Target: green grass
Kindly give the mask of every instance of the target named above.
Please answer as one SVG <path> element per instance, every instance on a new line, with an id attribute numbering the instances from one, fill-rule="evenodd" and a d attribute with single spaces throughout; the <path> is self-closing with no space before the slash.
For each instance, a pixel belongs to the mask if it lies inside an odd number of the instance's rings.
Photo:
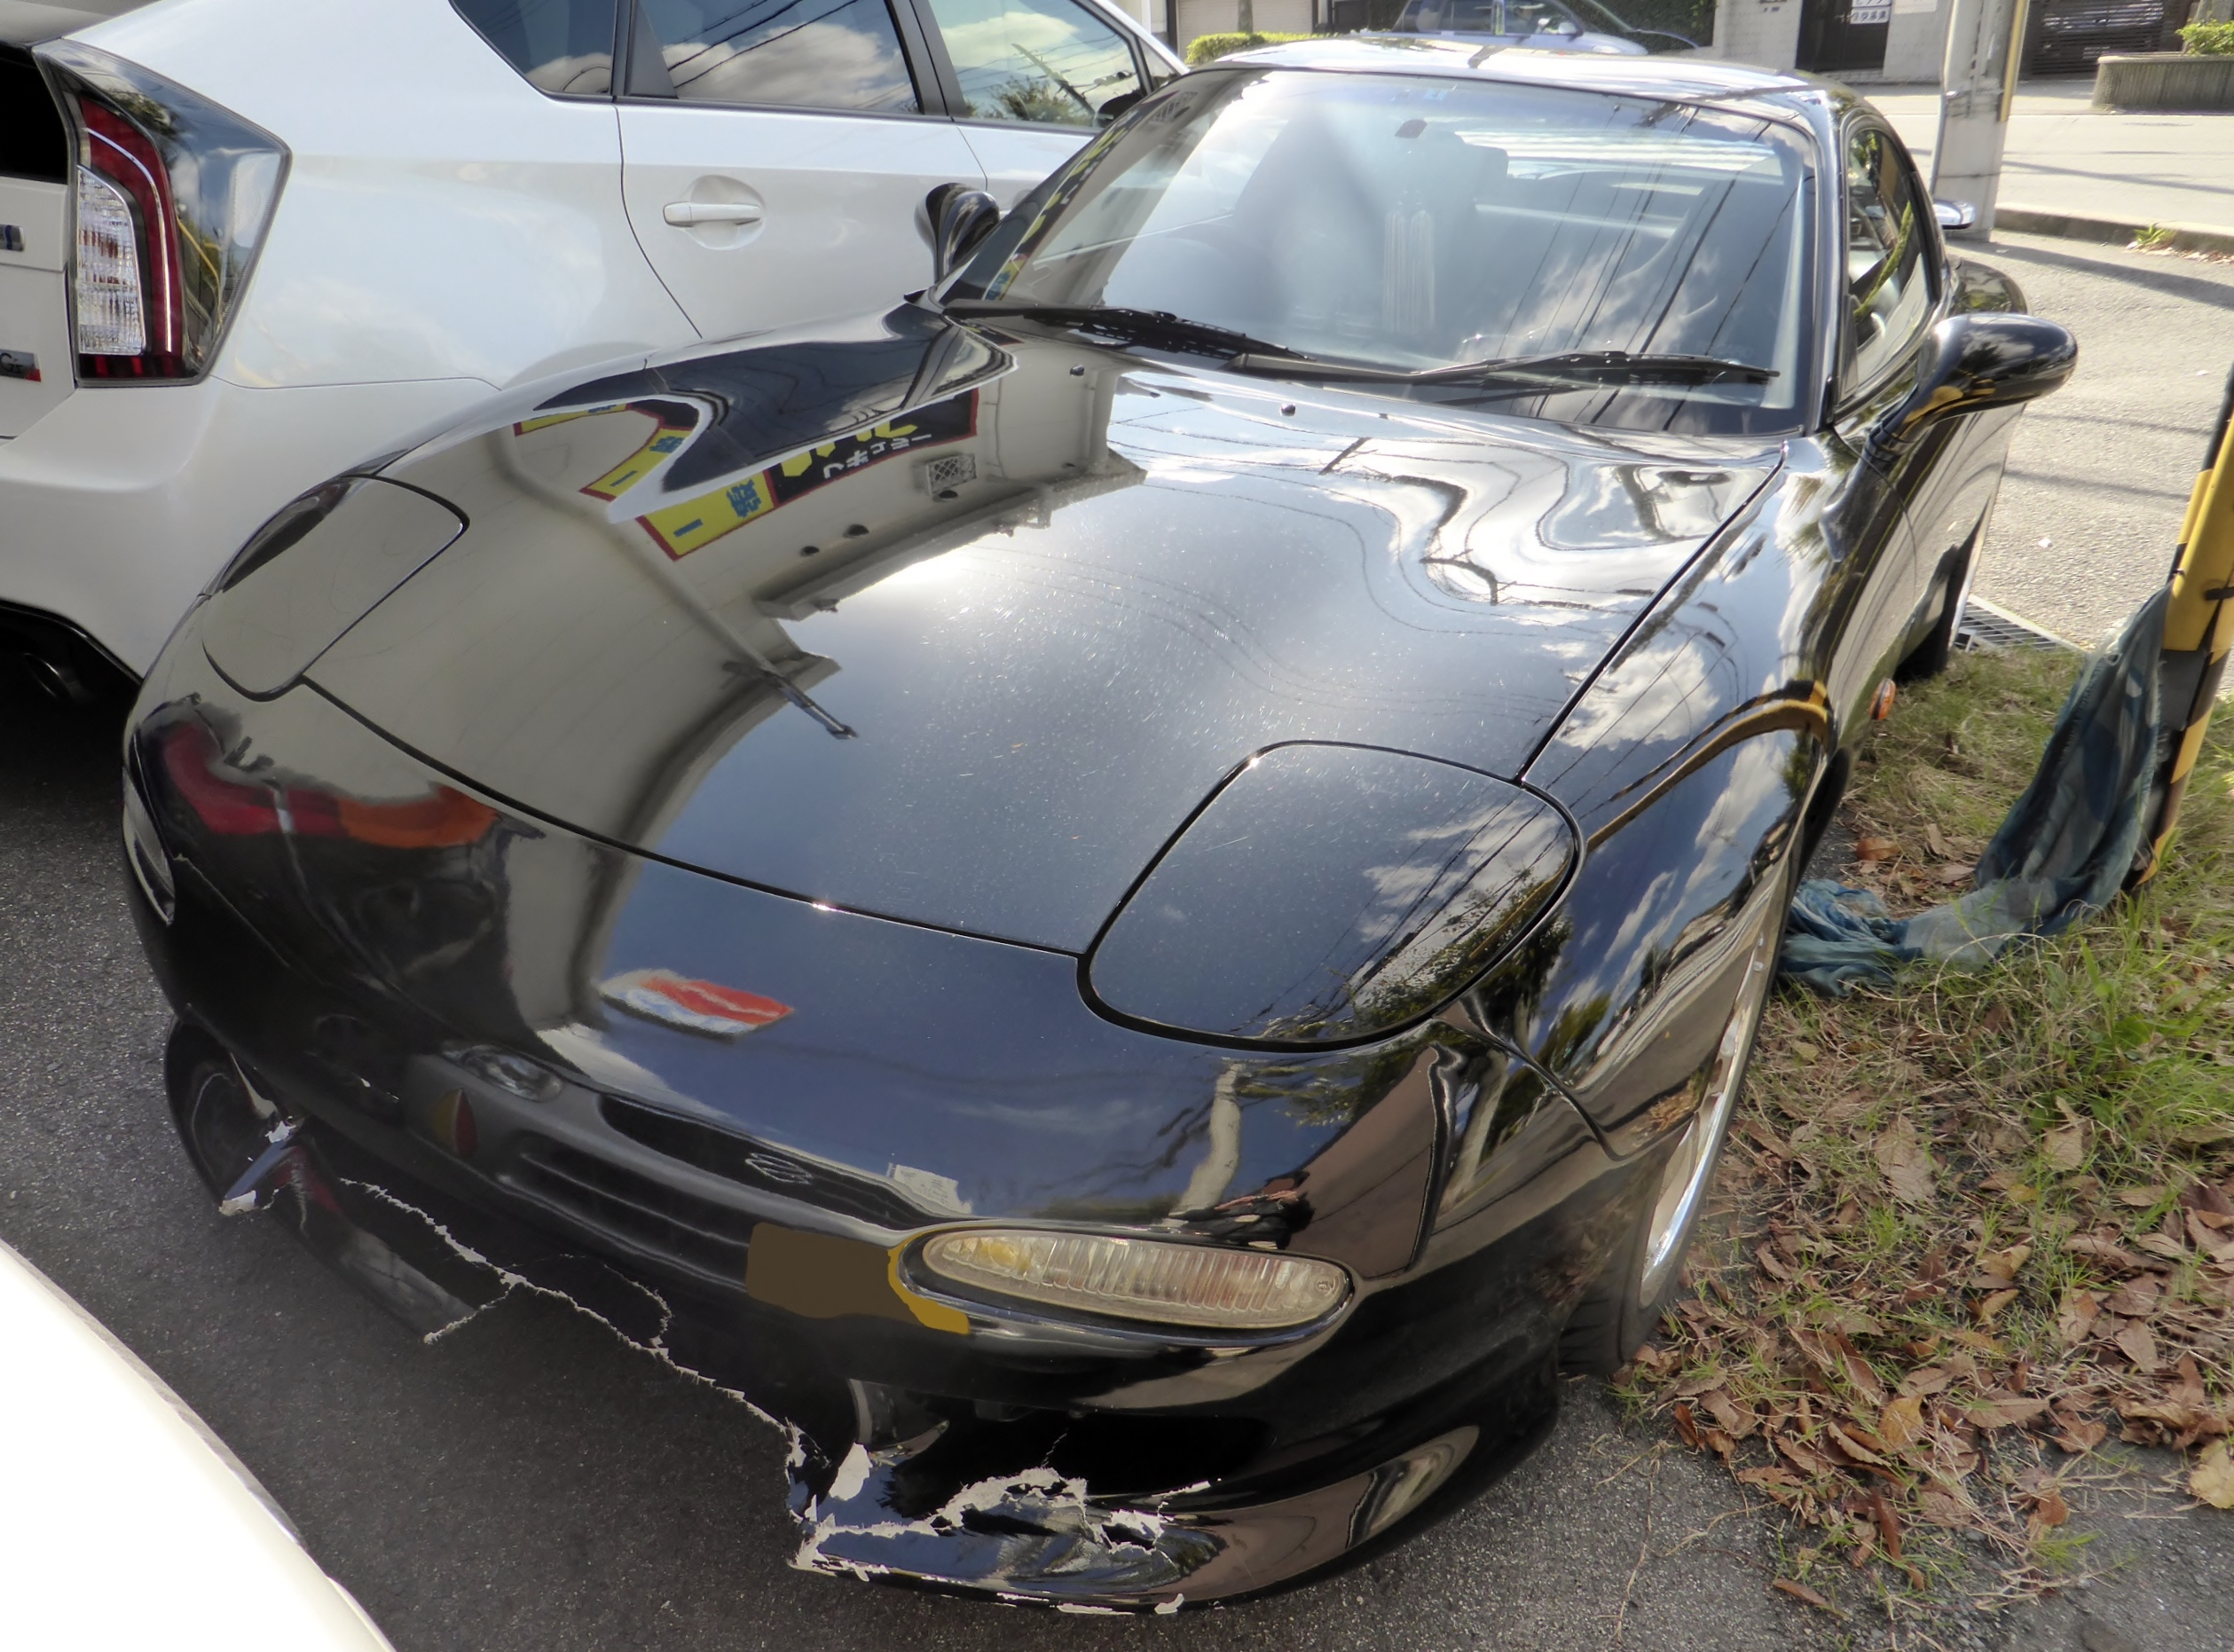
<path id="1" fill-rule="evenodd" d="M 2044 1584 L 2085 1564 L 2083 1543 L 2051 1518 L 2063 1483 L 2096 1470 L 2085 1448 L 2102 1437 L 2191 1447 L 2222 1431 L 2234 1404 L 2234 1276 L 2198 1243 L 2191 1206 L 2215 1213 L 2234 1192 L 2234 710 L 2222 709 L 2160 875 L 2109 913 L 1975 972 L 1917 970 L 1889 989 L 1832 1002 L 1788 991 L 1773 1002 L 1719 1184 L 1719 1217 L 1693 1252 L 1695 1291 L 1621 1387 L 1636 1405 L 1672 1418 L 1680 1399 L 1702 1443 L 1778 1506 L 1813 1571 L 1877 1564 L 1894 1593 L 1930 1600 L 1955 1585 L 1983 1546 L 1999 1557 L 1997 1593 Z M 1845 869 L 1903 911 L 1946 899 L 2029 777 L 2077 665 L 2069 656 L 2014 651 L 1959 657 L 1942 679 L 1908 690 L 1862 752 L 1844 819 L 1877 858 Z M 1887 1162 L 1908 1130 L 1929 1156 L 1929 1177 L 1898 1190 Z M 1712 1438 L 1711 1403 L 1745 1425 Z M 2154 1361 L 2136 1359 L 2130 1326 L 2146 1326 Z"/>

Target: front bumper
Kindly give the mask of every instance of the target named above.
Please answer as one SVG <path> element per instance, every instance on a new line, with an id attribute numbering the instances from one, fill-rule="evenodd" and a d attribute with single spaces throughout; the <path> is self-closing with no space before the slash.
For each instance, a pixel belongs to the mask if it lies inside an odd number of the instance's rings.
<path id="1" fill-rule="evenodd" d="M 584 1302 L 633 1340 L 746 1395 L 791 1427 L 799 1565 L 1082 1606 L 1152 1609 L 1274 1588 L 1371 1548 L 1466 1494 L 1524 1446 L 1551 1411 L 1554 1359 L 1567 1314 L 1632 1231 L 1647 1164 L 1609 1158 L 1573 1106 L 1554 1097 L 1499 1127 L 1498 1187 L 1428 1238 L 1442 1163 L 1501 1057 L 1464 1030 L 1435 1024 L 1367 1050 L 1256 1058 L 1113 1027 L 1082 1005 L 1072 960 L 810 908 L 594 844 L 465 795 L 306 688 L 251 705 L 202 663 L 190 623 L 143 695 L 134 758 L 172 857 L 169 921 L 135 886 L 134 908 L 151 961 L 181 1018 L 299 1126 L 261 1173 L 288 1223 L 424 1333 L 440 1330 L 523 1279 Z M 1284 1336 L 1227 1340 L 924 1299 L 901 1278 L 898 1258 L 924 1231 L 973 1217 L 1167 1231 L 1221 1095 L 1235 1108 L 1223 1200 L 1179 1223 L 1203 1237 L 1260 1231 L 1349 1268 L 1357 1289 L 1333 1319 Z M 599 987 L 650 962 L 783 991 L 789 1019 L 735 1044 L 613 1014 Z M 240 798 L 185 798 L 164 778 L 163 729 L 215 726 L 232 774 L 288 776 L 276 822 L 208 825 Z M 459 1043 L 531 1052 L 558 1082 L 538 1097 L 509 1093 L 462 1059 Z M 803 1234 L 825 1263 L 814 1278 L 767 1270 Z"/>

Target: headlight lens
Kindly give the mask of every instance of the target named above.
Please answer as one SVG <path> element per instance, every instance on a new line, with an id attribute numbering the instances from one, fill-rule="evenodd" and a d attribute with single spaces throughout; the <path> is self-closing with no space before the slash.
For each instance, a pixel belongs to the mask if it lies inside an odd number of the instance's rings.
<path id="1" fill-rule="evenodd" d="M 1138 1239 L 1027 1230 L 966 1230 L 936 1235 L 923 1247 L 921 1262 L 929 1271 L 964 1286 L 1057 1308 L 1176 1326 L 1247 1332 L 1283 1329 L 1307 1324 L 1331 1313 L 1349 1294 L 1349 1277 L 1340 1266 L 1320 1260 L 1250 1250 Z"/>
<path id="2" fill-rule="evenodd" d="M 1166 851 L 1113 918 L 1088 960 L 1087 986 L 1102 1005 L 1128 1019 L 1214 1038 L 1304 1047 L 1381 1037 L 1434 1013 L 1519 942 L 1560 891 L 1576 855 L 1574 834 L 1555 805 L 1524 788 L 1441 761 L 1375 749 L 1303 743 L 1271 748 L 1234 775 Z"/>

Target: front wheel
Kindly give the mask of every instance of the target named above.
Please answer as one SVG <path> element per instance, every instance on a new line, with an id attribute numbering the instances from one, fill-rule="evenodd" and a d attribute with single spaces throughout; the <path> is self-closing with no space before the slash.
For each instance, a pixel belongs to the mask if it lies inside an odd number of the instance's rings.
<path id="1" fill-rule="evenodd" d="M 279 1116 L 248 1090 L 224 1049 L 198 1029 L 182 1022 L 175 1025 L 166 1052 L 166 1082 L 174 1123 L 192 1162 L 213 1193 L 222 1199 L 270 1145 L 271 1131 Z"/>
<path id="2" fill-rule="evenodd" d="M 1984 530 L 1982 523 L 1961 554 L 1959 562 L 1947 575 L 1945 608 L 1923 640 L 1900 662 L 1895 674 L 1903 682 L 1919 681 L 1938 676 L 1945 671 L 1955 651 L 1963 614 L 1977 564 L 1977 552 Z"/>
<path id="3" fill-rule="evenodd" d="M 1775 974 L 1792 880 L 1789 866 L 1774 877 L 1775 910 L 1753 917 L 1759 926 L 1743 978 L 1712 1060 L 1694 1084 L 1700 1101 L 1650 1176 L 1652 1191 L 1625 1245 L 1593 1292 L 1576 1308 L 1562 1339 L 1561 1363 L 1569 1369 L 1605 1376 L 1628 1362 L 1652 1334 L 1677 1293 L 1682 1264 L 1706 1198 Z"/>

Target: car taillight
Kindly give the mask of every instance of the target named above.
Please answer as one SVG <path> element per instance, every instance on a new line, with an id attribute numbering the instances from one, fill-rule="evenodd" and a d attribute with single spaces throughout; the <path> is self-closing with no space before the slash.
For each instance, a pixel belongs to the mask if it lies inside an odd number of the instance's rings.
<path id="1" fill-rule="evenodd" d="M 74 205 L 76 228 L 71 306 L 81 383 L 191 381 L 208 372 L 268 227 L 288 155 L 280 141 L 208 101 L 145 69 L 75 42 L 57 41 L 36 48 L 36 54 L 71 122 L 75 146 Z"/>

